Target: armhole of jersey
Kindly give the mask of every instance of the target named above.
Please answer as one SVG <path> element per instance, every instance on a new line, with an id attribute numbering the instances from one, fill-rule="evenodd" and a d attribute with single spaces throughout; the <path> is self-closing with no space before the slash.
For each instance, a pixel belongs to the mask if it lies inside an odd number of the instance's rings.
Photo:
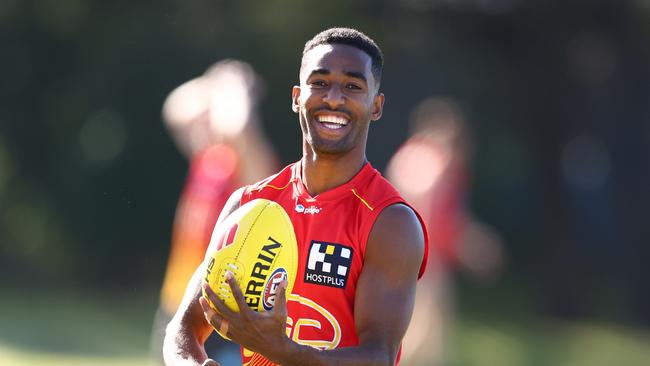
<path id="1" fill-rule="evenodd" d="M 416 215 L 419 221 L 424 239 L 424 249 L 423 256 L 418 275 L 419 280 L 425 272 L 428 260 L 429 250 L 429 238 L 427 229 L 423 219 L 417 211 L 408 203 L 398 197 L 391 197 L 377 205 L 362 225 L 361 232 L 363 236 L 360 249 L 361 249 L 362 261 L 365 260 L 365 256 L 366 248 L 370 234 L 379 214 L 388 206 L 396 204 L 403 204 L 410 208 Z"/>
<path id="2" fill-rule="evenodd" d="M 429 237 L 428 230 L 425 223 L 423 219 L 417 210 L 410 205 L 408 203 L 404 202 L 407 206 L 411 208 L 416 215 L 420 223 L 424 239 L 424 248 L 422 261 L 418 275 L 418 280 L 422 277 L 426 269 L 428 261 L 429 251 Z"/>
<path id="3" fill-rule="evenodd" d="M 362 223 L 360 230 L 362 236 L 360 246 L 361 257 L 362 261 L 365 261 L 365 257 L 366 249 L 369 237 L 376 220 L 379 215 L 384 209 L 392 204 L 403 202 L 403 200 L 401 200 L 397 197 L 393 196 L 385 200 L 374 206 L 372 211 L 370 213 Z"/>
<path id="4" fill-rule="evenodd" d="M 251 200 L 251 185 L 245 185 L 239 200 L 239 205 L 240 207 Z"/>

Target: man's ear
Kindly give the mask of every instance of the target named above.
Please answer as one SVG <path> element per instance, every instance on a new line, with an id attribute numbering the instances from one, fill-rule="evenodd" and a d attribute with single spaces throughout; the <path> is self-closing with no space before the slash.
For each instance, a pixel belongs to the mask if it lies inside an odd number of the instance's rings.
<path id="1" fill-rule="evenodd" d="M 376 93 L 378 94 L 374 97 L 373 104 L 373 109 L 371 115 L 371 121 L 375 121 L 380 119 L 383 113 L 383 109 L 385 98 L 384 94 L 382 93 Z"/>
<path id="2" fill-rule="evenodd" d="M 300 108 L 300 86 L 294 85 L 296 86 L 293 86 L 291 95 L 292 101 L 292 110 L 296 113 L 298 113 Z"/>

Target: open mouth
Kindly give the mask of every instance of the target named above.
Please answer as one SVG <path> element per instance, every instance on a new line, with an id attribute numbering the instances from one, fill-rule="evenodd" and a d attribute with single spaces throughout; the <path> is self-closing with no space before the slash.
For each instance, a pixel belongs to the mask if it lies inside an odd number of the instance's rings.
<path id="1" fill-rule="evenodd" d="M 340 129 L 346 126 L 350 122 L 347 118 L 340 116 L 325 114 L 323 114 L 316 117 L 317 121 L 321 123 L 321 125 L 328 129 L 337 130 L 335 129 Z"/>

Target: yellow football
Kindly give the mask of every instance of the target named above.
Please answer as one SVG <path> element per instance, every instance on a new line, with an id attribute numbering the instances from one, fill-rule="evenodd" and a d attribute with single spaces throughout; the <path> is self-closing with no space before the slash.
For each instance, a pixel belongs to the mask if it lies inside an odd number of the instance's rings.
<path id="1" fill-rule="evenodd" d="M 264 199 L 255 199 L 243 205 L 230 214 L 214 231 L 211 240 L 211 248 L 216 248 L 213 252 L 207 253 L 205 279 L 217 295 L 232 311 L 240 311 L 228 284 L 225 280 L 225 271 L 231 271 L 240 287 L 248 306 L 256 311 L 265 311 L 273 308 L 277 286 L 286 279 L 288 283 L 286 293 L 290 295 L 297 271 L 298 253 L 296 238 L 293 226 L 286 211 L 278 203 Z"/>

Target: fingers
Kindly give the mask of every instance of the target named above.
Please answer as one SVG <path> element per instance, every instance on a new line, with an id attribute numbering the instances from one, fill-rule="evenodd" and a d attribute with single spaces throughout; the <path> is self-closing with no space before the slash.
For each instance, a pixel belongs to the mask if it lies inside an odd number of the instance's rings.
<path id="1" fill-rule="evenodd" d="M 226 270 L 225 277 L 226 281 L 229 285 L 232 293 L 238 306 L 240 313 L 248 312 L 252 311 L 247 305 L 243 294 L 232 272 Z"/>
<path id="2" fill-rule="evenodd" d="M 202 283 L 202 287 L 204 291 L 207 296 L 207 300 L 211 302 L 218 312 L 228 317 L 233 315 L 235 313 L 230 310 L 220 298 L 216 294 L 212 289 L 207 282 L 203 281 Z"/>
<path id="3" fill-rule="evenodd" d="M 229 322 L 222 316 L 215 311 L 209 304 L 207 300 L 203 297 L 199 298 L 199 302 L 203 310 L 206 321 L 216 330 L 223 336 L 227 337 L 228 329 L 229 331 Z"/>
<path id="4" fill-rule="evenodd" d="M 202 297 L 200 301 L 206 315 L 210 314 L 212 316 L 216 313 L 222 318 L 230 318 L 238 314 L 241 315 L 255 311 L 248 307 L 244 296 L 232 272 L 226 271 L 224 277 L 230 288 L 239 310 L 240 311 L 233 311 L 217 296 L 207 282 L 203 281 L 202 285 L 207 299 Z M 287 310 L 286 290 L 289 283 L 285 280 L 277 286 L 276 293 L 275 310 L 281 314 L 286 314 Z M 216 312 L 211 308 L 206 300 L 209 300 L 217 310 Z"/>
<path id="5" fill-rule="evenodd" d="M 210 305 L 209 306 L 208 300 L 203 297 L 199 297 L 199 302 L 203 310 L 205 318 L 208 323 L 212 324 L 212 320 L 214 316 L 216 313 Z"/>
<path id="6" fill-rule="evenodd" d="M 222 318 L 219 328 L 219 333 L 226 337 L 229 329 L 229 323 L 227 320 L 223 319 Z"/>
<path id="7" fill-rule="evenodd" d="M 286 289 L 288 285 L 288 284 L 287 280 L 283 280 L 278 286 L 276 290 L 276 297 L 275 304 L 274 308 L 282 312 L 286 312 Z"/>
<path id="8" fill-rule="evenodd" d="M 216 329 L 221 329 L 224 321 L 225 323 L 225 316 L 232 316 L 234 313 L 225 305 L 221 299 L 220 300 L 205 281 L 202 285 L 208 298 L 201 296 L 199 300 L 200 305 L 203 309 L 206 320 Z M 218 309 L 215 310 L 210 304 L 210 302 Z M 215 319 L 218 319 L 219 326 L 217 326 Z M 227 333 L 227 323 L 226 326 L 226 330 L 223 334 Z"/>

